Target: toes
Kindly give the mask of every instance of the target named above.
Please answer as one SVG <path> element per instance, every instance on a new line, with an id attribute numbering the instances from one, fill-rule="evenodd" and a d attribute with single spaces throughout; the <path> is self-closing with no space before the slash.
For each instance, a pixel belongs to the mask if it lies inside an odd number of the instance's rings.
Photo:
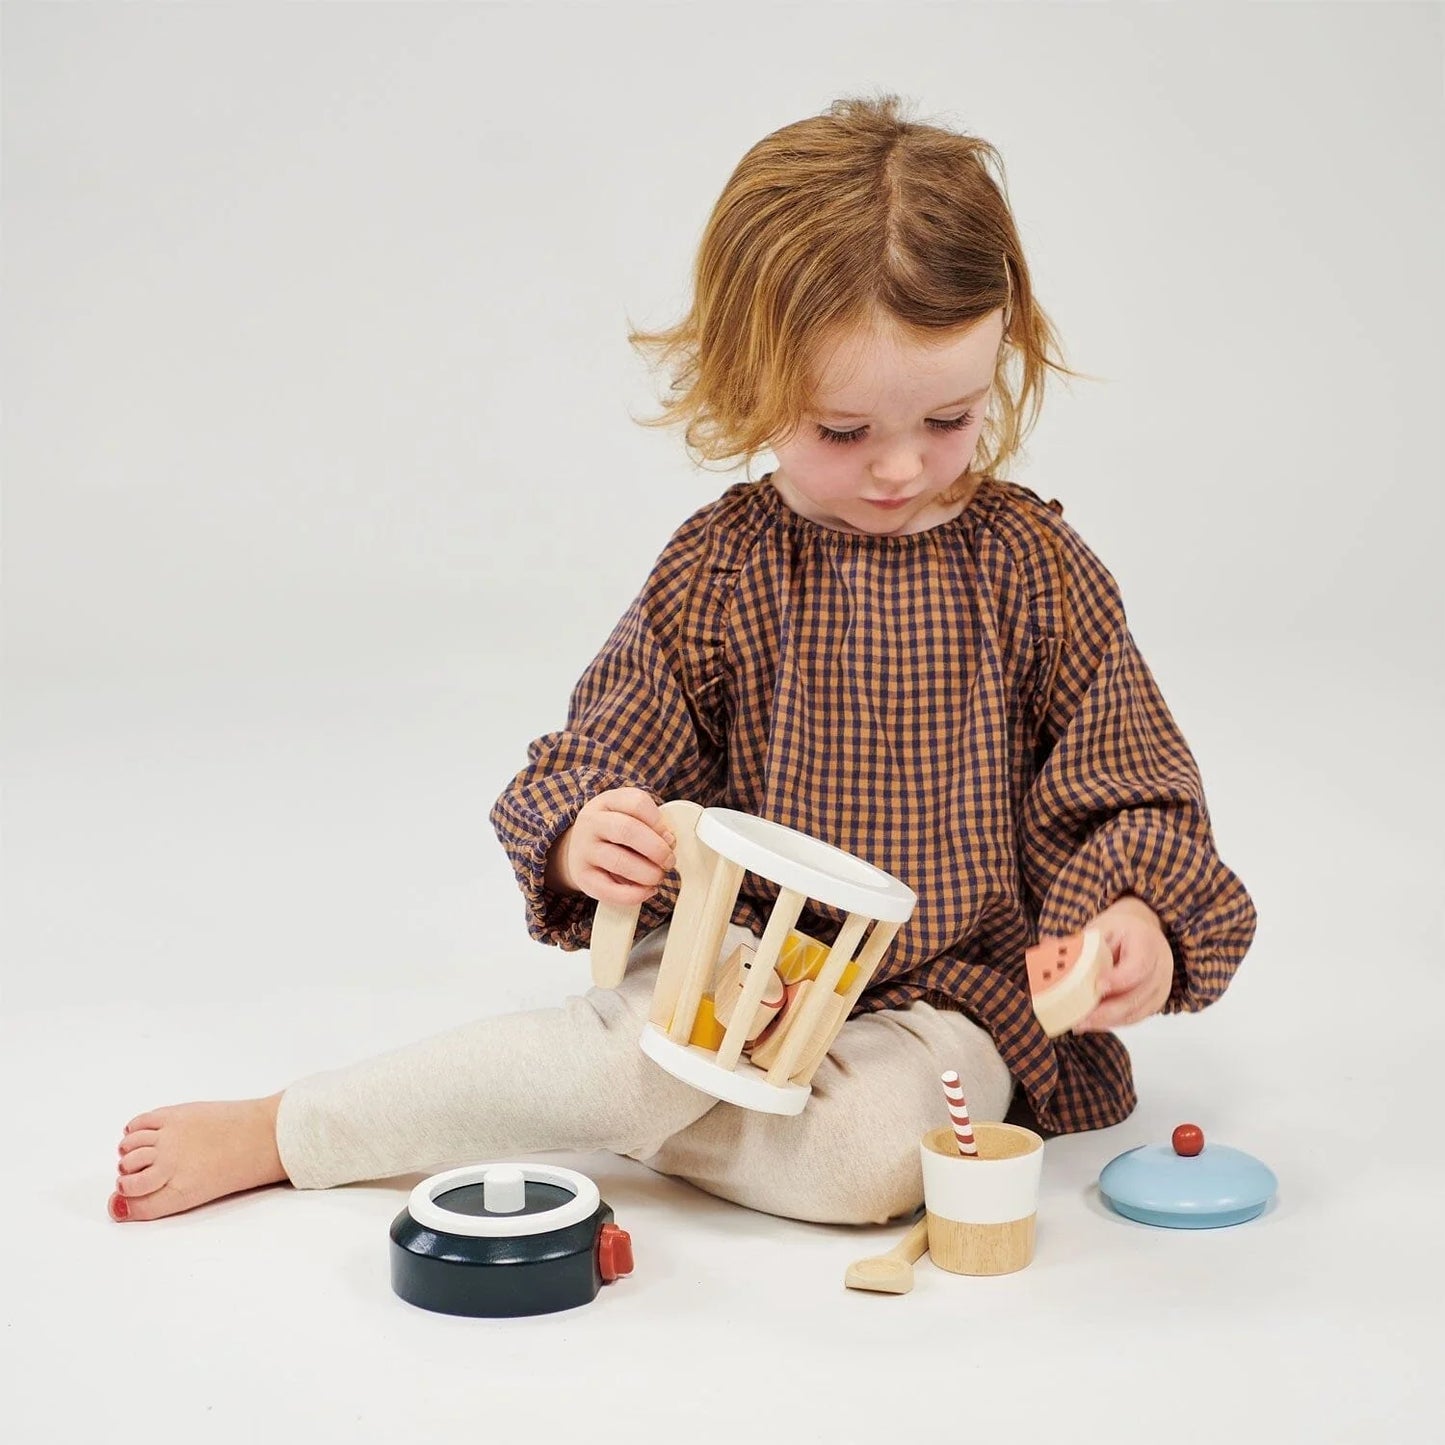
<path id="1" fill-rule="evenodd" d="M 151 1220 L 169 1216 L 179 1212 L 185 1207 L 170 1193 L 158 1193 L 147 1197 L 125 1200 L 126 1217 L 131 1221 L 142 1220 Z"/>
<path id="2" fill-rule="evenodd" d="M 119 1222 L 156 1219 L 176 1213 L 184 1206 L 177 1201 L 173 1191 L 157 1190 L 150 1194 L 129 1197 L 119 1189 L 108 1198 L 107 1211 L 112 1220 Z M 120 1181 L 122 1189 L 127 1181 Z"/>
<path id="3" fill-rule="evenodd" d="M 163 1187 L 169 1180 L 168 1175 L 154 1165 L 134 1173 L 123 1173 L 117 1176 L 116 1187 L 117 1192 L 129 1201 L 154 1193 Z"/>
<path id="4" fill-rule="evenodd" d="M 158 1129 L 164 1122 L 165 1110 L 154 1110 L 136 1116 L 125 1125 L 124 1133 L 128 1135 L 137 1130 L 146 1129 Z"/>
<path id="5" fill-rule="evenodd" d="M 133 1174 L 150 1167 L 155 1163 L 157 1156 L 157 1148 L 148 1145 L 135 1147 L 123 1155 L 118 1162 L 118 1167 L 122 1174 Z"/>
<path id="6" fill-rule="evenodd" d="M 125 1155 L 140 1147 L 147 1146 L 154 1146 L 159 1140 L 160 1134 L 158 1130 L 150 1129 L 143 1129 L 126 1134 L 121 1140 L 118 1146 L 118 1151 L 121 1155 Z"/>

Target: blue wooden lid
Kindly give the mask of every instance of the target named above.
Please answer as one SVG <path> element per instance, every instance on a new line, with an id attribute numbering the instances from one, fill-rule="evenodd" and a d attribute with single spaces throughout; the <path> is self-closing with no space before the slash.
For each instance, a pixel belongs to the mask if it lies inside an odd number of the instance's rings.
<path id="1" fill-rule="evenodd" d="M 1118 1213 L 1143 1223 L 1176 1228 L 1215 1228 L 1244 1222 L 1262 1213 L 1277 1189 L 1277 1179 L 1271 1170 L 1251 1155 L 1227 1146 L 1206 1144 L 1196 1155 L 1178 1154 L 1171 1145 L 1136 1147 L 1114 1158 L 1103 1169 L 1098 1180 L 1101 1194 Z"/>

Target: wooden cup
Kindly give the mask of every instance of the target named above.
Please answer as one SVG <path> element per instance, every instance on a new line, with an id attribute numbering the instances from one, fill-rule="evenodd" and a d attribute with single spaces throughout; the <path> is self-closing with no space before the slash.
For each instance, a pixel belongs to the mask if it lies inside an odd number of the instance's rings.
<path id="1" fill-rule="evenodd" d="M 920 1144 L 930 1259 L 937 1267 L 956 1273 L 981 1276 L 1010 1273 L 1026 1267 L 1033 1258 L 1037 1202 L 1042 1162 L 1043 1139 L 1032 1131 L 1016 1125 L 974 1121 L 973 1128 L 978 1148 L 977 1157 L 960 1156 L 951 1125 L 927 1132 Z"/>

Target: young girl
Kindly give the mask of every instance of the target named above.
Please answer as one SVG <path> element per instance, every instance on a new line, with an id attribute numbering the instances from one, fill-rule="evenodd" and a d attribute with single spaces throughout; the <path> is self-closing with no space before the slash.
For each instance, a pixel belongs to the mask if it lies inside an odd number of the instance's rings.
<path id="1" fill-rule="evenodd" d="M 612 1150 L 752 1208 L 818 1222 L 882 1222 L 922 1202 L 917 1139 L 943 1120 L 939 1074 L 956 1067 L 975 1118 L 1001 1119 L 1012 1104 L 1049 1133 L 1097 1128 L 1123 1120 L 1135 1103 L 1127 1052 L 1110 1030 L 1159 1012 L 1197 1010 L 1220 996 L 1251 942 L 1256 916 L 1245 888 L 1217 857 L 1197 767 L 1131 637 L 1114 580 L 1051 504 L 997 477 L 1037 415 L 1047 370 L 1063 370 L 1051 326 L 1035 298 L 992 148 L 979 139 L 903 119 L 892 97 L 847 101 L 766 137 L 744 156 L 717 203 L 700 247 L 691 312 L 673 331 L 632 337 L 675 367 L 666 414 L 704 460 L 775 455 L 775 470 L 729 488 L 675 531 L 636 599 L 575 687 L 565 728 L 538 739 L 491 815 L 525 897 L 530 935 L 568 949 L 586 948 L 596 900 L 642 905 L 642 931 L 623 984 L 541 1010 L 482 1020 L 356 1066 L 305 1079 L 263 1100 L 178 1105 L 138 1116 L 125 1129 L 112 1217 L 148 1220 L 271 1181 L 310 1188 L 540 1150 Z M 674 798 L 744 810 L 818 836 L 898 876 L 918 893 L 918 907 L 820 1069 L 803 1113 L 782 1118 L 718 1102 L 661 1071 L 637 1047 L 676 890 L 673 844 L 658 803 Z M 1072 933 L 1089 924 L 1104 931 L 1115 960 L 1103 1000 L 1074 1032 L 1051 1042 L 1032 1016 L 1023 953 L 1043 933 Z M 723 952 L 760 933 L 776 890 L 749 874 Z M 798 926 L 830 942 L 843 915 L 818 905 Z"/>

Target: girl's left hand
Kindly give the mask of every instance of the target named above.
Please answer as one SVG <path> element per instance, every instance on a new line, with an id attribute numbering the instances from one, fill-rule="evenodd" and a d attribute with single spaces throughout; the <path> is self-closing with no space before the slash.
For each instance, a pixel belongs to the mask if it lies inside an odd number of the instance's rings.
<path id="1" fill-rule="evenodd" d="M 1113 956 L 1113 967 L 1105 973 L 1103 993 L 1097 1007 L 1074 1027 L 1074 1032 L 1106 1031 L 1125 1024 L 1136 1023 L 1158 1012 L 1171 993 L 1174 971 L 1174 958 L 1158 916 L 1140 897 L 1124 895 L 1085 926 L 1100 930 Z"/>

